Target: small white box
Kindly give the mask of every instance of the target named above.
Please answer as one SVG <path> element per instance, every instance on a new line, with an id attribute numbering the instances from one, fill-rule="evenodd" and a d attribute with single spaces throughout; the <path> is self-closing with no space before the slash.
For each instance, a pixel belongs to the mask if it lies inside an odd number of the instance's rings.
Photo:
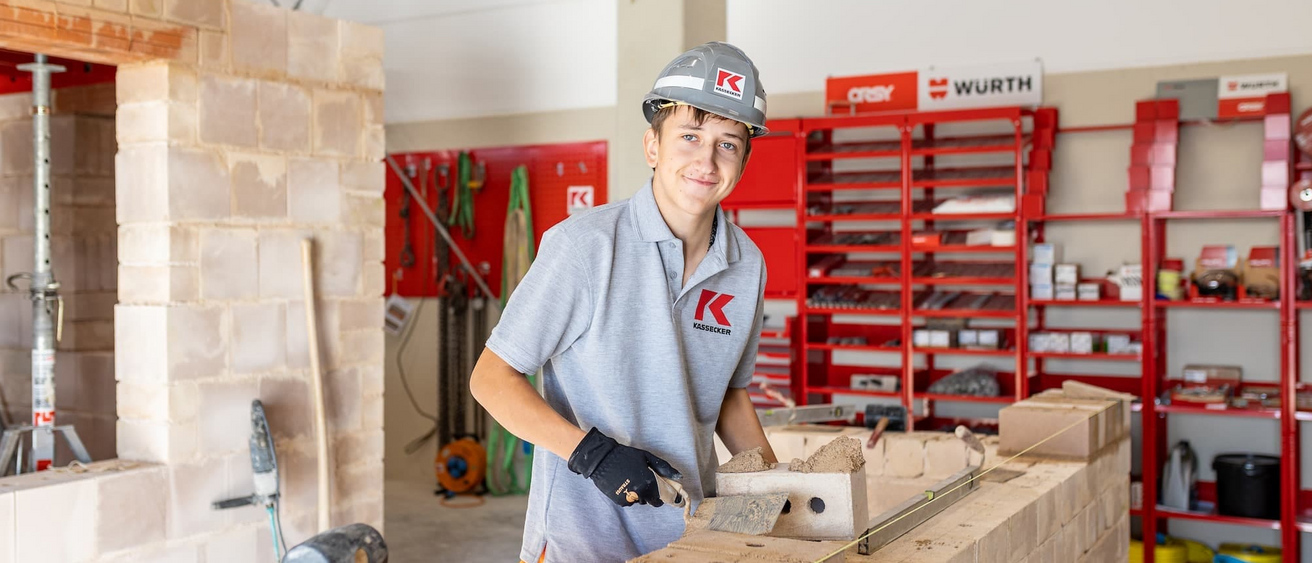
<path id="1" fill-rule="evenodd" d="M 1053 300 L 1055 295 L 1054 286 L 1050 284 L 1033 284 L 1031 287 L 1031 291 L 1030 298 L 1036 300 Z"/>
<path id="2" fill-rule="evenodd" d="M 1050 335 L 1049 351 L 1057 353 L 1069 353 L 1071 350 L 1071 335 L 1066 333 L 1054 333 Z"/>
<path id="3" fill-rule="evenodd" d="M 1014 246 L 1016 243 L 1016 234 L 1014 230 L 992 230 L 992 236 L 991 245 L 995 247 L 1005 247 Z"/>
<path id="4" fill-rule="evenodd" d="M 1093 334 L 1089 332 L 1074 332 L 1070 334 L 1070 348 L 1072 353 L 1081 354 L 1092 354 L 1095 340 Z"/>
<path id="5" fill-rule="evenodd" d="M 996 330 L 978 330 L 977 333 L 978 341 L 978 345 L 983 348 L 992 349 L 998 349 L 1000 346 L 1000 331 Z"/>
<path id="6" fill-rule="evenodd" d="M 977 346 L 979 342 L 979 331 L 971 329 L 959 330 L 957 334 L 958 340 L 958 345 L 961 347 L 970 347 Z"/>
<path id="7" fill-rule="evenodd" d="M 1059 284 L 1065 284 L 1074 285 L 1079 283 L 1079 264 L 1056 264 L 1054 272 L 1054 283 Z"/>
<path id="8" fill-rule="evenodd" d="M 1081 301 L 1099 301 L 1101 298 L 1101 286 L 1096 283 L 1081 283 L 1077 285 L 1077 299 Z"/>
<path id="9" fill-rule="evenodd" d="M 1054 286 L 1054 299 L 1060 301 L 1075 301 L 1077 297 L 1077 293 L 1076 286 L 1071 284 L 1058 284 Z"/>
<path id="10" fill-rule="evenodd" d="M 928 347 L 930 344 L 930 331 L 923 329 L 917 329 L 913 331 L 913 345 L 917 347 Z"/>
<path id="11" fill-rule="evenodd" d="M 1040 264 L 1036 263 L 1030 265 L 1029 276 L 1029 280 L 1032 285 L 1051 285 L 1054 281 L 1054 266 L 1050 264 Z"/>
<path id="12" fill-rule="evenodd" d="M 1041 353 L 1050 351 L 1050 333 L 1045 333 L 1037 332 L 1029 334 L 1029 351 L 1033 353 Z"/>
<path id="13" fill-rule="evenodd" d="M 1120 267 L 1117 280 L 1120 291 L 1120 297 L 1121 301 L 1141 301 L 1143 298 L 1143 270 L 1141 264 L 1127 264 Z"/>
<path id="14" fill-rule="evenodd" d="M 1051 243 L 1041 243 L 1033 245 L 1032 255 L 1033 253 L 1032 263 L 1037 264 L 1046 264 L 1051 265 L 1056 263 L 1057 259 L 1057 248 L 1055 244 Z"/>
<path id="15" fill-rule="evenodd" d="M 966 236 L 966 246 L 987 246 L 992 245 L 994 234 L 994 229 L 979 229 L 977 230 L 969 231 Z"/>
<path id="16" fill-rule="evenodd" d="M 935 348 L 947 348 L 951 347 L 951 331 L 943 330 L 931 330 L 929 333 L 929 346 Z"/>
<path id="17" fill-rule="evenodd" d="M 1131 342 L 1130 336 L 1124 335 L 1108 334 L 1105 338 L 1107 346 L 1107 353 L 1116 355 L 1119 354 L 1127 354 L 1131 353 L 1129 350 Z"/>

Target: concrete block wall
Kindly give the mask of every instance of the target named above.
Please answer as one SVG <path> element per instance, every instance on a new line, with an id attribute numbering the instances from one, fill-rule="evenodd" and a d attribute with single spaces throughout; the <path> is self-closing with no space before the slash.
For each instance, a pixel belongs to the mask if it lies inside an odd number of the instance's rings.
<path id="1" fill-rule="evenodd" d="M 1001 466 L 1024 474 L 1004 483 L 981 482 L 979 489 L 871 556 L 857 556 L 854 548 L 847 551 L 847 561 L 987 562 L 1002 561 L 1029 563 L 1056 561 L 1087 563 L 1128 561 L 1130 440 L 1126 437 L 1103 449 L 1097 457 L 1087 462 L 1049 461 L 1022 457 Z M 924 491 L 943 478 L 980 459 L 951 434 L 931 432 L 906 433 L 886 433 L 875 448 L 863 448 L 867 462 L 868 491 L 871 518 Z M 870 432 L 862 428 L 785 427 L 767 429 L 769 440 L 781 461 L 809 453 L 841 435 L 864 439 Z M 997 438 L 984 438 L 987 469 L 1005 460 L 996 456 Z"/>
<path id="2" fill-rule="evenodd" d="M 114 84 L 103 84 L 56 90 L 53 94 L 52 137 L 51 225 L 52 263 L 66 309 L 61 341 L 57 345 L 56 382 L 57 424 L 73 424 L 94 460 L 115 457 L 115 403 L 113 363 L 113 312 L 117 277 L 114 181 Z M 33 248 L 31 94 L 17 93 L 0 96 L 0 278 L 32 270 Z M 0 283 L 0 409 L 8 422 L 24 424 L 31 422 L 30 348 L 32 340 L 32 306 L 24 283 L 16 291 Z M 65 464 L 72 455 L 60 442 L 55 463 Z"/>
<path id="3" fill-rule="evenodd" d="M 251 399 L 264 401 L 277 442 L 282 478 L 284 528 L 288 543 L 301 542 L 315 531 L 316 494 L 305 307 L 301 289 L 301 239 L 314 240 L 318 330 L 333 451 L 332 524 L 363 522 L 382 528 L 383 181 L 382 34 L 377 29 L 241 0 L 8 2 L 0 1 L 0 46 L 119 65 L 116 88 L 115 220 L 117 224 L 117 304 L 112 311 L 118 458 L 152 463 L 131 469 L 107 467 L 69 482 L 46 482 L 14 494 L 15 505 L 43 494 L 69 496 L 69 502 L 49 503 L 38 520 L 18 505 L 9 524 L 0 497 L 0 538 L 12 532 L 15 542 L 0 541 L 0 561 L 21 560 L 43 538 L 57 536 L 70 543 L 57 561 L 269 561 L 266 514 L 256 507 L 213 512 L 210 502 L 251 493 L 252 481 L 246 442 Z M 107 499 L 128 499 L 150 515 L 141 522 L 103 512 Z M 91 517 L 81 516 L 89 502 L 103 511 Z"/>

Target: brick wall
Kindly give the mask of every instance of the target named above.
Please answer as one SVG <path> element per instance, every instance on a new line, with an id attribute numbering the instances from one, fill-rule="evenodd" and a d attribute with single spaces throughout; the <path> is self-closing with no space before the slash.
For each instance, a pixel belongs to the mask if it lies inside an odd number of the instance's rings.
<path id="1" fill-rule="evenodd" d="M 45 537 L 58 537 L 64 561 L 250 561 L 270 559 L 266 515 L 257 508 L 211 511 L 211 501 L 249 494 L 252 488 L 247 443 L 250 400 L 262 398 L 273 425 L 282 473 L 284 530 L 291 544 L 312 534 L 317 499 L 300 248 L 303 237 L 314 240 L 321 356 L 325 373 L 328 423 L 333 445 L 333 525 L 359 521 L 382 527 L 382 366 L 383 220 L 382 31 L 241 0 L 83 0 L 64 2 L 23 1 L 19 7 L 0 0 L 0 24 L 0 46 L 118 64 L 115 178 L 119 300 L 113 311 L 114 369 L 116 376 L 118 458 L 151 462 L 146 466 L 100 465 L 97 475 L 0 491 L 0 563 L 13 544 L 13 560 L 29 561 Z"/>
<path id="2" fill-rule="evenodd" d="M 113 84 L 56 90 L 52 120 L 51 244 L 54 273 L 66 306 L 62 339 L 57 346 L 57 424 L 73 424 L 95 460 L 115 457 L 115 403 L 113 363 L 113 309 L 116 285 L 116 227 L 114 219 L 114 88 Z M 33 243 L 31 94 L 0 95 L 0 277 L 32 271 Z M 19 282 L 20 291 L 0 284 L 0 409 L 9 423 L 28 424 L 31 415 L 30 360 L 32 310 L 25 283 Z M 60 442 L 56 463 L 65 464 L 72 455 Z"/>

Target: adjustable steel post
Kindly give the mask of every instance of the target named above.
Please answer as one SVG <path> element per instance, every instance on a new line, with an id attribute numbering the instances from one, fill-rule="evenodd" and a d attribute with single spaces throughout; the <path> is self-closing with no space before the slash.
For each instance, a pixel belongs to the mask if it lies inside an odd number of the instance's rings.
<path id="1" fill-rule="evenodd" d="M 55 430 L 65 435 L 78 461 L 89 462 L 89 456 L 71 426 L 55 427 L 55 385 L 54 381 L 55 347 L 62 324 L 62 302 L 51 267 L 50 234 L 50 107 L 51 73 L 65 71 L 64 66 L 47 64 L 45 55 L 36 54 L 34 63 L 19 65 L 20 70 L 31 72 L 33 76 L 34 224 L 34 270 L 29 276 L 29 291 L 33 306 L 32 391 L 32 424 L 28 426 L 7 429 L 0 441 L 0 475 L 6 472 L 20 444 L 22 433 L 31 431 L 31 456 L 26 456 L 27 464 L 19 462 L 16 472 L 24 472 L 24 465 L 39 471 L 49 468 L 54 459 Z"/>

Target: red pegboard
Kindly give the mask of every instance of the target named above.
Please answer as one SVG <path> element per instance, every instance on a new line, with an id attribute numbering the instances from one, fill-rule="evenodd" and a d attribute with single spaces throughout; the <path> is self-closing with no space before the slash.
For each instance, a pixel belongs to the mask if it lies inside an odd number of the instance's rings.
<path id="1" fill-rule="evenodd" d="M 450 230 L 456 243 L 476 267 L 485 261 L 488 265 L 487 285 L 500 297 L 501 267 L 504 227 L 508 204 L 511 173 L 516 166 L 527 165 L 534 227 L 534 245 L 540 243 L 542 234 L 552 226 L 568 217 L 567 196 L 569 186 L 593 186 L 593 205 L 599 206 L 607 202 L 607 142 L 595 142 L 477 149 L 469 151 L 473 161 L 485 163 L 486 173 L 484 187 L 473 194 L 475 231 L 472 240 L 467 240 L 456 227 Z M 388 276 L 388 292 L 408 297 L 435 297 L 438 293 L 432 253 L 434 239 L 437 235 L 417 204 L 411 204 L 410 233 L 416 263 L 408 268 L 400 267 L 403 227 L 399 214 L 403 185 L 388 166 L 385 196 L 387 217 L 385 266 Z M 395 154 L 391 155 L 402 168 L 413 165 L 422 176 L 426 160 L 434 171 L 444 163 L 449 168 L 447 181 L 454 185 L 459 151 L 435 151 Z M 433 187 L 435 174 L 431 174 L 427 183 L 427 203 L 436 212 L 438 190 Z M 449 258 L 453 268 L 458 268 L 458 259 L 453 255 Z M 416 188 L 424 189 L 424 183 L 415 178 Z"/>

